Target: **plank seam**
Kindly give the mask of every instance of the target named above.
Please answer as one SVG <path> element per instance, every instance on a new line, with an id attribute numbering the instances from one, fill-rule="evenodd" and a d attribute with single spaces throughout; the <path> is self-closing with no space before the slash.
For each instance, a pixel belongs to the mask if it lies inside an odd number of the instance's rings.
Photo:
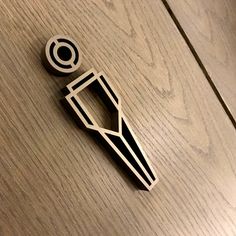
<path id="1" fill-rule="evenodd" d="M 215 85 L 208 72 L 202 61 L 196 51 L 190 40 L 184 30 L 179 21 L 175 15 L 167 1 L 168 0 L 161 0 L 164 6 L 172 19 L 178 30 L 181 35 L 185 41 L 190 50 L 198 64 L 204 75 L 209 83 L 215 94 L 222 106 L 224 110 L 228 116 L 234 127 L 236 130 L 236 121 L 230 111 L 223 98 Z"/>

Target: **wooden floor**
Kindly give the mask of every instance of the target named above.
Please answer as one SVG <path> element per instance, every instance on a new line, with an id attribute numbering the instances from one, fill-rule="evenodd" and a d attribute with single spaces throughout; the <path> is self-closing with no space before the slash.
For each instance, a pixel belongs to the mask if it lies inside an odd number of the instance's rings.
<path id="1" fill-rule="evenodd" d="M 183 29 L 191 44 L 203 63 L 203 65 L 206 69 L 205 73 L 207 73 L 214 84 L 213 87 L 219 91 L 219 95 L 227 107 L 228 113 L 235 126 L 236 110 L 236 36 L 236 1 L 232 0 L 210 0 L 206 1 L 202 0 L 197 1 L 195 0 L 181 0 L 177 1 L 173 0 L 168 0 L 167 3 Z M 166 4 L 166 0 L 162 0 L 164 1 Z"/>
<path id="2" fill-rule="evenodd" d="M 192 235 L 236 235 L 236 134 L 234 124 L 236 115 L 235 100 L 236 28 L 235 2 L 231 0 L 198 1 L 194 0 L 167 1 L 155 0 L 112 1 L 104 0 L 82 1 L 39 0 L 6 1 L 0 0 L 0 79 L 0 235 L 146 235 Z M 88 133 L 78 128 L 75 123 L 64 110 L 59 101 L 62 96 L 60 89 L 82 73 L 92 67 L 106 72 L 122 99 L 123 109 L 142 146 L 154 167 L 160 180 L 154 189 L 150 192 L 138 190 L 126 175 L 112 159 L 106 148 Z M 55 77 L 46 72 L 40 61 L 40 53 L 47 39 L 56 34 L 68 34 L 79 43 L 84 56 L 81 68 L 78 72 L 66 78 Z"/>

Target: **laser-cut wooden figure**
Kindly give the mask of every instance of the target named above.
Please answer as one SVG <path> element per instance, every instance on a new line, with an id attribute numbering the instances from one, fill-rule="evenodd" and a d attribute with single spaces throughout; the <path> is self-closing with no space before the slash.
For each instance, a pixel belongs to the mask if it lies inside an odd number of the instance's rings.
<path id="1" fill-rule="evenodd" d="M 142 189 L 151 190 L 158 181 L 156 174 L 149 161 L 137 140 L 126 119 L 122 111 L 120 98 L 109 81 L 106 75 L 102 72 L 98 73 L 93 69 L 91 69 L 70 83 L 62 90 L 65 96 L 65 97 L 62 101 L 66 108 L 69 109 L 76 120 L 81 126 L 97 134 L 108 146 L 115 154 L 115 159 L 121 163 L 127 168 Z M 112 130 L 100 127 L 91 115 L 81 100 L 78 95 L 82 90 L 90 85 L 98 94 L 102 100 L 107 106 L 112 113 L 114 120 L 113 118 Z"/>
<path id="2" fill-rule="evenodd" d="M 106 75 L 103 72 L 97 73 L 93 68 L 70 83 L 62 90 L 65 96 L 65 97 L 62 101 L 66 108 L 69 109 L 78 123 L 82 126 L 98 135 L 116 155 L 115 160 L 120 162 L 123 166 L 127 168 L 142 189 L 151 190 L 158 181 L 158 179 L 150 163 L 130 127 L 121 109 L 121 100 L 109 81 Z M 57 35 L 49 39 L 42 53 L 43 64 L 48 71 L 56 75 L 67 75 L 77 70 L 81 63 L 81 56 L 79 45 L 74 40 L 67 36 Z M 100 127 L 82 102 L 78 95 L 86 86 L 91 86 L 96 91 L 110 111 L 112 112 L 113 122 L 111 130 Z"/>

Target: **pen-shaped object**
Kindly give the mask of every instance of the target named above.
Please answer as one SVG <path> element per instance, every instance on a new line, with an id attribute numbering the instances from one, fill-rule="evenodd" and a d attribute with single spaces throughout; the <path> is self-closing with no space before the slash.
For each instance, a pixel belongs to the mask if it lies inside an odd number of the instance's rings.
<path id="1" fill-rule="evenodd" d="M 98 73 L 93 69 L 91 69 L 70 83 L 62 90 L 64 95 L 63 103 L 67 109 L 69 109 L 72 115 L 81 126 L 97 134 L 112 151 L 115 159 L 125 167 L 134 178 L 142 189 L 151 190 L 158 181 L 156 174 L 149 161 L 137 140 L 137 139 L 130 127 L 122 111 L 121 100 L 106 76 L 103 72 Z M 87 87 L 91 87 L 99 95 L 103 102 L 111 112 L 113 118 L 112 129 L 107 129 L 99 126 L 95 119 L 92 116 L 80 98 L 79 93 Z"/>

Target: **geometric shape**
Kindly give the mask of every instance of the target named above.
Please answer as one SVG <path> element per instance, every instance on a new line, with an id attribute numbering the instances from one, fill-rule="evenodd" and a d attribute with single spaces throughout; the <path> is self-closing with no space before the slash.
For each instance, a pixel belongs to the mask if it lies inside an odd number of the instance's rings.
<path id="1" fill-rule="evenodd" d="M 65 97 L 62 101 L 65 106 L 71 113 L 77 122 L 83 127 L 94 133 L 98 134 L 99 137 L 103 139 L 107 145 L 113 152 L 116 161 L 119 161 L 132 175 L 142 189 L 151 190 L 158 181 L 156 174 L 137 139 L 128 123 L 128 122 L 123 113 L 121 107 L 121 100 L 107 77 L 103 72 L 98 73 L 93 69 L 91 69 L 70 83 L 62 90 L 65 96 Z M 100 127 L 96 121 L 96 117 L 93 117 L 83 102 L 81 101 L 79 93 L 89 86 L 96 91 L 99 95 L 103 102 L 114 116 L 113 123 L 113 128 L 111 129 Z"/>
<path id="2" fill-rule="evenodd" d="M 66 75 L 71 73 L 77 70 L 79 67 L 81 63 L 82 57 L 79 46 L 74 40 L 67 36 L 57 35 L 49 39 L 43 51 L 42 52 L 42 60 L 45 67 L 48 71 L 56 75 Z"/>
<path id="3" fill-rule="evenodd" d="M 103 100 L 100 95 L 100 91 L 95 88 L 100 86 L 100 84 L 94 86 L 97 81 L 95 81 L 82 90 L 77 94 L 90 113 L 94 118 L 98 125 L 103 128 L 115 131 L 118 131 L 118 128 L 116 124 L 117 122 L 118 117 L 118 113 L 117 109 L 115 109 L 111 110 Z"/>
<path id="4" fill-rule="evenodd" d="M 130 133 L 133 131 L 131 129 L 125 121 L 124 116 L 122 119 L 122 134 L 125 139 L 127 142 L 132 148 L 136 155 L 147 171 L 153 180 L 155 180 L 156 176 L 154 176 L 154 171 L 151 166 L 149 162 L 148 164 L 148 160 L 145 156 L 145 154 L 141 147 L 142 146 L 138 144 L 138 142 L 137 138 L 133 138 L 135 137 L 134 133 Z"/>
<path id="5" fill-rule="evenodd" d="M 143 171 L 137 163 L 134 158 L 134 157 L 130 151 L 127 147 L 122 138 L 121 137 L 109 134 L 107 134 L 107 135 L 112 142 L 121 152 L 137 171 L 145 180 L 148 184 L 151 184 L 150 180 L 147 177 Z"/>

